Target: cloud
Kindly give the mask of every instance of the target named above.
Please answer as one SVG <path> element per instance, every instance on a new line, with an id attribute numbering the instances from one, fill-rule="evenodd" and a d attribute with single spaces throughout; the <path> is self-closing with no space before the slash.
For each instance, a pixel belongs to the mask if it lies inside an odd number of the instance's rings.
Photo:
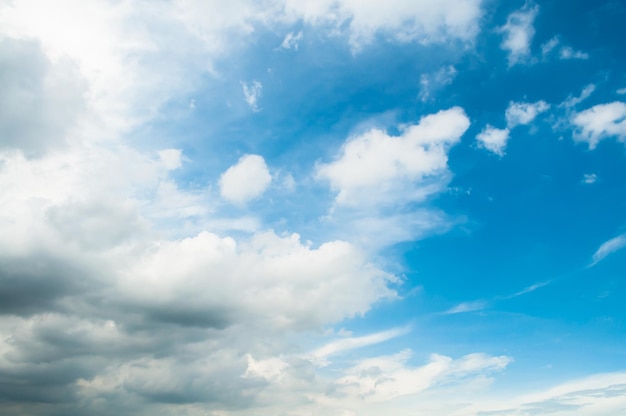
<path id="1" fill-rule="evenodd" d="M 332 28 L 331 32 L 346 32 L 353 50 L 359 50 L 371 43 L 378 34 L 402 42 L 415 41 L 426 44 L 447 42 L 453 40 L 472 42 L 479 31 L 479 20 L 482 15 L 481 0 L 460 1 L 456 0 L 444 0 L 435 2 L 425 1 L 408 2 L 401 0 L 392 0 L 386 3 L 372 1 L 358 2 L 352 0 L 322 1 L 300 1 L 286 0 L 285 5 L 285 14 L 294 18 L 302 19 L 307 23 L 323 27 L 328 25 Z"/>
<path id="2" fill-rule="evenodd" d="M 600 246 L 593 255 L 592 260 L 591 266 L 592 266 L 598 263 L 608 256 L 620 250 L 626 246 L 626 234 L 622 234 L 607 241 Z"/>
<path id="3" fill-rule="evenodd" d="M 590 416 L 600 414 L 614 414 L 619 413 L 626 407 L 626 385 L 624 381 L 626 374 L 622 373 L 607 373 L 594 375 L 586 378 L 571 380 L 535 393 L 519 394 L 512 397 L 503 397 L 496 399 L 490 404 L 486 403 L 473 405 L 466 410 L 472 414 L 488 416 L 502 416 L 516 414 L 565 414 L 579 416 Z"/>
<path id="4" fill-rule="evenodd" d="M 464 302 L 457 305 L 444 312 L 444 314 L 455 314 L 471 312 L 483 310 L 487 308 L 488 304 L 483 301 L 476 301 L 474 302 Z"/>
<path id="5" fill-rule="evenodd" d="M 420 367 L 412 368 L 406 364 L 411 356 L 411 350 L 405 350 L 395 355 L 364 359 L 352 367 L 344 371 L 346 375 L 337 380 L 337 388 L 339 392 L 350 397 L 358 397 L 367 402 L 373 403 L 392 400 L 397 397 L 417 394 L 435 385 L 456 379 L 460 381 L 479 373 L 502 370 L 511 362 L 510 358 L 505 356 L 493 357 L 482 354 L 473 354 L 467 355 L 457 360 L 444 356 L 435 354 L 431 355 L 428 363 Z"/>
<path id="6" fill-rule="evenodd" d="M 621 88 L 616 91 L 617 94 L 622 95 L 626 94 L 626 88 Z"/>
<path id="7" fill-rule="evenodd" d="M 594 84 L 590 84 L 583 88 L 581 93 L 577 98 L 571 95 L 564 101 L 558 107 L 564 107 L 568 109 L 574 107 L 585 100 L 591 96 L 596 89 L 596 87 Z"/>
<path id="8" fill-rule="evenodd" d="M 258 100 L 262 94 L 262 84 L 255 80 L 249 85 L 247 83 L 241 82 L 242 87 L 245 100 L 252 109 L 252 110 L 256 112 L 261 111 L 258 107 Z"/>
<path id="9" fill-rule="evenodd" d="M 458 142 L 469 126 L 469 120 L 461 107 L 453 108 L 423 117 L 418 124 L 406 126 L 399 136 L 392 136 L 379 129 L 373 129 L 363 134 L 352 137 L 346 141 L 335 161 L 317 166 L 317 179 L 328 180 L 332 189 L 337 192 L 336 201 L 338 205 L 353 206 L 377 204 L 394 204 L 399 198 L 418 201 L 439 189 L 437 182 L 443 181 L 447 173 L 447 151 Z"/>
<path id="10" fill-rule="evenodd" d="M 597 175 L 594 173 L 590 173 L 592 174 L 585 174 L 583 178 L 582 182 L 586 184 L 592 184 L 596 182 L 597 180 Z"/>
<path id="11" fill-rule="evenodd" d="M 424 102 L 432 98 L 433 94 L 447 85 L 450 85 L 454 79 L 457 73 L 456 69 L 451 65 L 443 67 L 438 71 L 428 74 L 422 74 L 420 78 L 420 91 L 419 98 Z"/>
<path id="12" fill-rule="evenodd" d="M 344 352 L 384 342 L 397 337 L 408 333 L 410 329 L 408 326 L 403 328 L 397 328 L 368 335 L 359 337 L 353 337 L 343 338 L 329 343 L 317 349 L 304 357 L 311 360 L 316 364 L 324 366 L 328 364 L 327 357 Z"/>
<path id="13" fill-rule="evenodd" d="M 506 110 L 505 116 L 507 121 L 507 127 L 510 129 L 519 125 L 528 125 L 541 113 L 547 111 L 551 106 L 542 100 L 534 103 L 524 103 L 510 102 Z"/>
<path id="14" fill-rule="evenodd" d="M 594 149 L 601 140 L 610 137 L 615 137 L 622 142 L 626 140 L 626 104 L 622 102 L 618 101 L 606 104 L 599 104 L 581 112 L 575 113 L 570 120 L 575 128 L 574 136 L 574 140 L 587 142 L 590 149 Z"/>
<path id="15" fill-rule="evenodd" d="M 484 148 L 500 156 L 504 156 L 504 150 L 506 147 L 507 142 L 510 136 L 510 130 L 507 128 L 503 129 L 499 129 L 487 124 L 487 126 L 476 136 L 479 146 Z"/>
<path id="16" fill-rule="evenodd" d="M 508 16 L 506 24 L 497 30 L 503 34 L 504 38 L 501 45 L 502 49 L 508 52 L 508 59 L 509 67 L 519 64 L 528 62 L 531 54 L 531 45 L 535 32 L 534 25 L 534 21 L 539 11 L 539 7 L 531 2 L 526 2 L 522 8 L 512 13 Z"/>
<path id="17" fill-rule="evenodd" d="M 292 32 L 288 33 L 283 40 L 281 44 L 281 48 L 287 50 L 291 49 L 298 50 L 299 43 L 302 39 L 303 37 L 303 33 L 304 32 L 300 31 L 296 34 Z"/>
<path id="18" fill-rule="evenodd" d="M 182 166 L 182 153 L 180 149 L 166 149 L 158 152 L 159 157 L 167 170 L 176 170 Z"/>
<path id="19" fill-rule="evenodd" d="M 577 51 L 570 47 L 565 46 L 567 47 L 562 47 L 559 52 L 559 55 L 560 59 L 566 60 L 573 59 L 579 59 L 584 60 L 589 59 L 589 55 L 586 53 L 581 51 Z"/>
<path id="20" fill-rule="evenodd" d="M 558 50 L 558 58 L 562 60 L 566 60 L 579 59 L 585 60 L 589 58 L 588 54 L 584 52 L 575 50 L 569 46 L 561 46 Z M 557 50 L 557 47 L 561 42 L 558 36 L 555 36 L 548 41 L 541 45 L 542 55 L 545 60 L 553 51 Z"/>
<path id="21" fill-rule="evenodd" d="M 251 200 L 260 196 L 268 187 L 272 179 L 264 159 L 258 155 L 244 155 L 239 160 L 237 164 L 232 166 L 222 174 L 219 181 L 221 196 L 230 202 L 237 204 L 243 204 Z"/>
<path id="22" fill-rule="evenodd" d="M 0 150 L 18 149 L 28 156 L 40 156 L 50 149 L 67 144 L 67 135 L 85 110 L 86 83 L 82 78 L 75 65 L 67 59 L 62 59 L 52 63 L 37 42 L 32 40 L 24 40 L 5 37 L 0 39 L 0 88 L 3 92 L 0 96 Z"/>

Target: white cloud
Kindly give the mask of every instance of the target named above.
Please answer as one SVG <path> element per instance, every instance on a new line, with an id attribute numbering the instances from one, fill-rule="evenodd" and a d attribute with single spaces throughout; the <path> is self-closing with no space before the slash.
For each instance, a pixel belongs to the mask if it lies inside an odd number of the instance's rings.
<path id="1" fill-rule="evenodd" d="M 252 110 L 256 112 L 260 111 L 258 104 L 258 100 L 262 94 L 262 84 L 255 80 L 249 85 L 245 82 L 241 82 L 242 87 L 245 100 L 252 109 Z"/>
<path id="2" fill-rule="evenodd" d="M 387 2 L 371 1 L 339 0 L 307 1 L 285 0 L 285 14 L 294 18 L 301 18 L 308 23 L 322 26 L 330 24 L 333 32 L 347 31 L 353 49 L 358 50 L 370 43 L 379 34 L 402 42 L 415 41 L 422 43 L 437 43 L 455 40 L 471 42 L 479 31 L 479 20 L 482 14 L 480 0 L 458 1 L 460 0 L 420 1 L 407 2 L 403 0 L 391 0 Z"/>
<path id="3" fill-rule="evenodd" d="M 622 95 L 626 94 L 626 88 L 621 88 L 616 91 L 617 94 Z"/>
<path id="4" fill-rule="evenodd" d="M 328 364 L 327 358 L 330 356 L 360 348 L 384 342 L 397 337 L 408 333 L 410 329 L 408 326 L 403 328 L 397 328 L 368 335 L 359 337 L 348 337 L 333 341 L 317 349 L 311 353 L 304 357 L 311 360 L 316 364 L 324 366 Z"/>
<path id="5" fill-rule="evenodd" d="M 394 355 L 365 359 L 345 371 L 346 375 L 338 379 L 336 383 L 339 391 L 349 397 L 360 398 L 367 403 L 372 403 L 388 401 L 398 397 L 417 394 L 437 384 L 456 378 L 462 380 L 467 377 L 486 372 L 503 370 L 512 360 L 505 356 L 493 357 L 482 354 L 473 354 L 467 355 L 457 360 L 441 355 L 433 354 L 427 364 L 421 367 L 412 368 L 406 364 L 411 356 L 411 350 L 406 350 Z"/>
<path id="6" fill-rule="evenodd" d="M 288 33 L 283 40 L 281 44 L 281 48 L 289 50 L 290 49 L 298 50 L 299 44 L 303 37 L 303 32 L 301 31 L 296 34 L 292 32 Z"/>
<path id="7" fill-rule="evenodd" d="M 338 192 L 336 199 L 338 205 L 354 206 L 398 203 L 398 199 L 420 200 L 439 189 L 436 183 L 446 179 L 447 172 L 447 153 L 450 147 L 458 142 L 469 126 L 469 120 L 461 108 L 454 108 L 423 117 L 418 124 L 405 127 L 400 136 L 394 137 L 379 129 L 373 129 L 363 134 L 350 138 L 343 146 L 337 159 L 331 163 L 318 165 L 317 178 L 328 180 L 332 189 Z"/>
<path id="8" fill-rule="evenodd" d="M 594 254 L 592 258 L 592 266 L 598 263 L 608 256 L 626 247 L 626 233 L 621 235 L 607 241 L 600 246 Z"/>
<path id="9" fill-rule="evenodd" d="M 575 50 L 569 46 L 561 46 L 558 50 L 558 58 L 562 60 L 566 60 L 577 59 L 585 60 L 589 58 L 588 54 L 584 52 Z M 541 45 L 542 55 L 545 60 L 551 52 L 557 50 L 557 47 L 561 42 L 558 36 L 555 36 L 548 41 Z"/>
<path id="10" fill-rule="evenodd" d="M 504 156 L 504 152 L 508 140 L 510 136 L 510 131 L 508 128 L 504 129 L 499 129 L 487 124 L 487 126 L 476 136 L 479 146 L 484 148 L 500 156 Z"/>
<path id="11" fill-rule="evenodd" d="M 473 302 L 464 302 L 457 305 L 444 312 L 444 314 L 455 314 L 471 312 L 483 310 L 488 307 L 488 303 L 484 301 L 475 301 Z"/>
<path id="12" fill-rule="evenodd" d="M 542 54 L 544 58 L 557 47 L 560 42 L 559 38 L 555 36 L 548 41 L 542 44 L 541 46 Z"/>
<path id="13" fill-rule="evenodd" d="M 533 121 L 540 113 L 547 111 L 551 106 L 544 101 L 538 101 L 534 103 L 524 103 L 510 102 L 506 110 L 505 115 L 507 122 L 507 127 L 510 129 L 519 125 L 527 125 Z"/>
<path id="14" fill-rule="evenodd" d="M 527 2 L 521 9 L 510 14 L 507 19 L 507 23 L 498 29 L 500 33 L 503 33 L 504 37 L 501 47 L 508 52 L 508 59 L 509 67 L 522 63 L 528 62 L 531 54 L 531 45 L 535 32 L 534 25 L 534 21 L 539 11 L 539 7 L 531 2 Z"/>
<path id="15" fill-rule="evenodd" d="M 237 164 L 232 166 L 221 175 L 219 182 L 221 195 L 225 199 L 233 203 L 242 204 L 247 202 L 262 195 L 272 181 L 272 179 L 264 159 L 258 155 L 244 155 L 239 160 Z"/>
<path id="16" fill-rule="evenodd" d="M 167 170 L 176 170 L 182 166 L 182 153 L 180 149 L 165 149 L 158 152 L 158 154 L 163 164 Z"/>
<path id="17" fill-rule="evenodd" d="M 594 173 L 590 173 L 592 174 L 585 174 L 583 178 L 582 182 L 586 184 L 592 184 L 596 182 L 597 180 L 597 175 Z"/>
<path id="18" fill-rule="evenodd" d="M 454 79 L 457 73 L 456 69 L 451 65 L 443 67 L 438 71 L 428 74 L 422 74 L 420 78 L 420 92 L 419 97 L 422 101 L 426 101 L 432 98 L 432 95 L 439 90 L 447 85 L 450 85 Z"/>
<path id="19" fill-rule="evenodd" d="M 566 46 L 561 48 L 559 54 L 560 59 L 566 60 L 573 59 L 579 59 L 584 60 L 589 59 L 589 55 L 586 53 L 581 51 L 577 51 L 570 47 Z"/>
<path id="20" fill-rule="evenodd" d="M 570 95 L 564 102 L 559 105 L 559 107 L 571 108 L 577 105 L 587 99 L 596 90 L 596 86 L 593 84 L 589 84 L 583 88 L 581 94 L 577 97 Z"/>
<path id="21" fill-rule="evenodd" d="M 578 141 L 583 141 L 588 143 L 590 149 L 594 149 L 601 140 L 610 137 L 615 137 L 622 142 L 626 140 L 626 104 L 622 102 L 613 102 L 606 104 L 599 104 L 581 112 L 574 114 L 571 120 L 572 124 L 576 129 L 574 133 L 574 139 Z"/>

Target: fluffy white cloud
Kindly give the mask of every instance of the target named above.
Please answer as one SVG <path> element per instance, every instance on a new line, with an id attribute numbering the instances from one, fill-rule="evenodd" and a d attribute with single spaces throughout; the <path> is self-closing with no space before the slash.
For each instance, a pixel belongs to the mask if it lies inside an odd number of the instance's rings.
<path id="1" fill-rule="evenodd" d="M 165 149 L 158 152 L 158 154 L 163 164 L 167 170 L 176 170 L 182 166 L 182 153 L 180 149 Z"/>
<path id="2" fill-rule="evenodd" d="M 507 128 L 503 129 L 499 129 L 488 124 L 476 137 L 479 145 L 480 146 L 488 150 L 501 156 L 503 156 L 506 145 L 510 135 L 510 130 Z"/>
<path id="3" fill-rule="evenodd" d="M 551 106 L 542 100 L 534 103 L 510 102 L 506 110 L 505 115 L 507 122 L 507 127 L 510 129 L 519 125 L 526 125 L 530 123 L 541 113 L 547 111 Z"/>
<path id="4" fill-rule="evenodd" d="M 394 137 L 379 129 L 374 129 L 349 139 L 343 146 L 338 158 L 331 163 L 318 165 L 317 177 L 329 181 L 332 189 L 338 192 L 336 199 L 336 204 L 351 206 L 398 203 L 397 199 L 420 200 L 439 189 L 438 183 L 445 178 L 447 171 L 447 153 L 451 146 L 457 143 L 468 128 L 470 123 L 462 108 L 457 107 L 423 117 L 418 124 L 405 127 L 400 136 Z"/>
<path id="5" fill-rule="evenodd" d="M 606 104 L 599 104 L 581 112 L 574 114 L 571 121 L 575 128 L 574 139 L 578 141 L 583 141 L 588 143 L 590 149 L 594 149 L 601 140 L 610 137 L 615 137 L 622 142 L 626 140 L 626 103 L 620 102 L 613 102 Z"/>
<path id="6" fill-rule="evenodd" d="M 363 1 L 347 0 L 300 1 L 294 0 L 285 0 L 285 14 L 294 18 L 302 18 L 308 23 L 316 25 L 331 25 L 335 31 L 346 27 L 353 49 L 359 49 L 370 43 L 378 33 L 400 41 L 417 41 L 423 43 L 445 42 L 451 40 L 472 41 L 479 31 L 479 20 L 482 14 L 480 0 L 461 1 L 457 0 L 445 0 L 435 1 L 421 0 L 408 2 L 403 0 L 392 0 L 384 3 L 372 0 Z"/>
<path id="7" fill-rule="evenodd" d="M 386 286 L 396 279 L 367 263 L 362 253 L 349 243 L 338 241 L 326 243 L 315 249 L 302 244 L 298 235 L 280 237 L 271 232 L 258 234 L 248 241 L 238 244 L 234 239 L 204 232 L 195 237 L 176 241 L 157 243 L 153 252 L 120 275 L 120 292 L 129 296 L 133 304 L 143 305 L 150 319 L 186 322 L 216 327 L 228 326 L 233 323 L 255 325 L 267 332 L 284 328 L 312 329 L 352 316 L 365 313 L 373 302 L 385 298 L 393 298 L 396 294 Z"/>
<path id="8" fill-rule="evenodd" d="M 221 175 L 219 182 L 221 195 L 225 199 L 233 203 L 242 204 L 260 196 L 268 187 L 272 179 L 264 159 L 258 155 L 244 155 L 239 159 L 238 163 L 232 166 Z"/>
<path id="9" fill-rule="evenodd" d="M 510 67 L 516 64 L 524 63 L 528 61 L 531 53 L 531 45 L 535 32 L 534 25 L 534 21 L 539 11 L 539 7 L 530 2 L 527 2 L 522 8 L 510 14 L 505 25 L 499 28 L 504 37 L 501 47 L 508 52 L 508 62 Z"/>
<path id="10" fill-rule="evenodd" d="M 592 265 L 596 264 L 611 254 L 626 247 L 626 234 L 623 234 L 607 241 L 600 246 L 594 254 L 592 258 Z"/>

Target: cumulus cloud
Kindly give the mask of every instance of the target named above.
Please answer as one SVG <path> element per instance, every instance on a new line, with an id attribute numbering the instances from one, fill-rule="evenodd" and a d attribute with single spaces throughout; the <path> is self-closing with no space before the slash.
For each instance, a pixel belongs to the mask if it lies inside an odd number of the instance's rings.
<path id="1" fill-rule="evenodd" d="M 504 156 L 504 152 L 508 140 L 510 136 L 510 130 L 507 128 L 503 129 L 499 129 L 490 125 L 488 125 L 476 136 L 479 146 L 484 148 L 500 156 Z"/>
<path id="2" fill-rule="evenodd" d="M 512 13 L 508 16 L 506 24 L 497 30 L 503 34 L 504 38 L 501 45 L 502 49 L 508 52 L 508 59 L 509 67 L 519 64 L 528 62 L 531 54 L 531 48 L 532 42 L 535 32 L 534 25 L 534 21 L 539 11 L 539 7 L 531 2 L 527 2 L 522 8 Z"/>
<path id="3" fill-rule="evenodd" d="M 545 101 L 541 100 L 534 103 L 510 102 L 506 110 L 505 115 L 507 122 L 507 127 L 510 129 L 519 125 L 528 125 L 541 113 L 546 111 L 551 107 Z"/>
<path id="4" fill-rule="evenodd" d="M 597 249 L 592 258 L 592 266 L 598 263 L 608 256 L 620 250 L 626 246 L 626 234 L 622 234 L 609 240 L 604 243 Z"/>
<path id="5" fill-rule="evenodd" d="M 588 109 L 574 114 L 571 119 L 572 125 L 575 127 L 574 140 L 587 142 L 590 149 L 594 149 L 601 140 L 610 137 L 615 137 L 620 141 L 624 142 L 626 139 L 626 104 L 622 102 L 617 101 L 606 104 L 598 104 Z"/>
<path id="6" fill-rule="evenodd" d="M 419 200 L 438 190 L 438 183 L 445 179 L 447 172 L 447 151 L 458 142 L 469 126 L 469 120 L 462 108 L 456 107 L 423 117 L 418 124 L 407 126 L 399 136 L 392 136 L 379 129 L 373 129 L 365 133 L 348 139 L 343 146 L 339 155 L 334 162 L 319 165 L 317 171 L 317 179 L 329 180 L 331 188 L 337 192 L 336 201 L 338 205 L 356 206 L 366 204 L 395 204 L 398 198 L 408 198 L 414 200 Z"/>
<path id="7" fill-rule="evenodd" d="M 260 196 L 268 187 L 272 179 L 264 159 L 258 155 L 244 155 L 239 159 L 238 163 L 232 166 L 221 175 L 219 182 L 222 197 L 230 202 L 237 204 L 242 204 Z"/>

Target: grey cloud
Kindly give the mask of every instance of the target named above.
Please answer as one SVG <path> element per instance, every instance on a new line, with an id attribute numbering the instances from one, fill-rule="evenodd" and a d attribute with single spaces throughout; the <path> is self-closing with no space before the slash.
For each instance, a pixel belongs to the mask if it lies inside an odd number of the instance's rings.
<path id="1" fill-rule="evenodd" d="M 77 265 L 49 256 L 44 253 L 33 253 L 33 255 L 17 258 L 0 257 L 0 314 L 12 314 L 24 316 L 28 316 L 38 313 L 62 309 L 60 302 L 63 298 L 86 291 L 90 285 L 84 278 L 87 272 Z"/>

